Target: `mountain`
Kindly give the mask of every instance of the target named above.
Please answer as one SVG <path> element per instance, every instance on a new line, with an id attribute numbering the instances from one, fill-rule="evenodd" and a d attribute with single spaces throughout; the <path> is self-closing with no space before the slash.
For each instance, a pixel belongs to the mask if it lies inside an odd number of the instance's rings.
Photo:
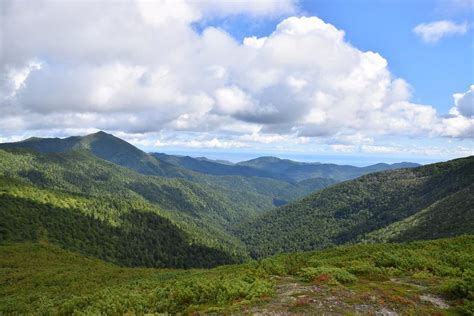
<path id="1" fill-rule="evenodd" d="M 246 161 L 240 162 L 237 165 L 250 167 L 275 173 L 283 173 L 291 167 L 307 165 L 309 163 L 298 162 L 287 159 L 282 159 L 275 157 L 269 156 L 261 157 Z"/>
<path id="2" fill-rule="evenodd" d="M 261 157 L 255 159 L 238 163 L 237 165 L 250 167 L 264 171 L 284 175 L 293 181 L 300 181 L 316 177 L 329 178 L 339 181 L 343 181 L 355 178 L 373 172 L 391 169 L 406 168 L 411 168 L 419 166 L 419 164 L 406 162 L 401 163 L 389 164 L 381 163 L 365 167 L 358 167 L 347 165 L 343 165 L 316 163 L 310 163 L 298 162 L 286 159 L 282 159 L 274 157 Z"/>
<path id="3" fill-rule="evenodd" d="M 84 136 L 74 136 L 62 139 L 58 138 L 40 138 L 34 137 L 18 142 L 0 144 L 0 149 L 11 148 L 19 148 L 28 149 L 43 153 L 55 153 L 66 152 L 74 150 L 86 150 L 98 157 L 144 174 L 167 176 L 168 177 L 186 177 L 186 171 L 175 167 L 175 166 L 158 160 L 123 140 L 105 132 L 100 131 L 96 133 Z"/>
<path id="4" fill-rule="evenodd" d="M 290 195 L 303 195 L 333 183 L 326 179 L 312 179 L 301 186 L 266 178 L 216 177 L 209 180 L 210 184 L 198 183 L 179 178 L 168 178 L 144 175 L 96 157 L 87 150 L 77 150 L 55 153 L 42 153 L 20 149 L 0 150 L 0 202 L 0 209 L 5 220 L 0 226 L 0 240 L 37 240 L 42 236 L 54 236 L 54 242 L 68 249 L 78 250 L 110 261 L 128 265 L 163 266 L 209 266 L 224 262 L 235 262 L 247 257 L 245 246 L 230 232 L 230 228 L 243 220 L 256 216 L 257 212 L 255 205 L 272 208 L 263 203 L 282 205 Z M 195 248 L 204 253 L 209 253 L 208 259 L 190 260 L 189 253 L 193 253 Z M 73 233 L 78 229 L 88 230 L 89 225 L 97 237 L 89 240 L 87 234 Z M 139 241 L 136 246 L 144 252 L 132 253 L 127 249 L 136 249 L 131 244 L 135 237 Z M 148 237 L 155 229 L 165 233 L 154 238 Z M 196 245 L 188 249 L 182 246 L 178 252 L 174 247 L 188 243 Z M 237 187 L 231 191 L 224 187 L 232 182 Z M 165 232 L 169 233 L 174 239 L 167 239 Z M 157 251 L 153 243 L 162 244 Z M 272 199 L 273 194 L 279 198 Z"/>
<path id="5" fill-rule="evenodd" d="M 250 216 L 244 210 L 235 208 L 234 203 L 205 185 L 192 183 L 183 179 L 173 179 L 144 175 L 93 156 L 87 151 L 76 151 L 46 154 L 20 150 L 0 150 L 0 210 L 3 218 L 0 227 L 0 237 L 1 241 L 16 240 L 38 240 L 43 237 L 63 247 L 125 265 L 164 266 L 209 266 L 224 262 L 237 262 L 246 256 L 243 245 L 225 230 L 227 226 Z M 203 257 L 199 260 L 192 260 L 190 256 L 196 250 Z"/>
<path id="6" fill-rule="evenodd" d="M 245 167 L 239 167 L 227 166 L 213 162 L 200 161 L 189 157 L 186 161 L 191 161 L 188 165 L 202 166 L 196 168 L 203 172 L 197 172 L 187 168 L 167 162 L 151 155 L 144 152 L 123 140 L 105 132 L 99 132 L 84 136 L 74 136 L 63 139 L 57 138 L 31 138 L 20 142 L 0 144 L 0 149 L 22 149 L 31 150 L 43 153 L 63 153 L 80 150 L 85 151 L 97 157 L 146 175 L 161 176 L 172 178 L 182 178 L 195 183 L 204 185 L 227 199 L 244 214 L 256 214 L 304 196 L 313 190 L 323 188 L 336 182 L 330 179 L 315 178 L 308 186 L 305 182 L 299 183 L 278 180 L 284 176 L 269 174 L 264 171 L 255 170 L 256 174 L 252 174 L 253 170 L 249 170 Z M 170 156 L 166 159 L 174 162 L 178 156 Z M 217 176 L 208 170 L 214 170 L 215 174 L 222 173 Z M 228 172 L 232 175 L 224 175 Z M 238 171 L 231 172 L 230 169 Z"/>
<path id="7" fill-rule="evenodd" d="M 222 163 L 211 160 L 200 158 L 194 158 L 187 156 L 168 155 L 163 153 L 152 153 L 153 156 L 161 161 L 194 171 L 206 174 L 215 175 L 231 175 L 251 177 L 263 177 L 286 181 L 291 180 L 282 174 L 270 172 L 256 168 L 239 165 L 222 164 Z"/>
<path id="8" fill-rule="evenodd" d="M 210 159 L 206 157 L 196 157 L 195 159 L 199 160 L 212 162 L 217 163 L 218 163 L 226 165 L 234 165 L 236 164 L 230 161 L 219 159 Z"/>
<path id="9" fill-rule="evenodd" d="M 474 179 L 474 156 L 470 157 L 409 169 L 391 170 L 370 174 L 323 189 L 306 197 L 301 200 L 261 214 L 257 219 L 242 223 L 236 232 L 247 245 L 252 256 L 259 257 L 281 252 L 308 250 L 326 247 L 330 245 L 354 242 L 370 237 L 373 232 L 373 238 L 382 238 L 376 236 L 388 236 L 387 240 L 410 240 L 420 238 L 440 238 L 457 234 L 474 234 L 474 205 L 471 196 Z M 385 231 L 374 232 L 385 227 Z M 397 229 L 402 230 L 398 235 Z"/>

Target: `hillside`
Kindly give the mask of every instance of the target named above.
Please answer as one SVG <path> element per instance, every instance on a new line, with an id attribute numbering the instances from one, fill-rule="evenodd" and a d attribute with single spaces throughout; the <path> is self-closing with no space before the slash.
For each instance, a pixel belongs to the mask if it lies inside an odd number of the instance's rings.
<path id="1" fill-rule="evenodd" d="M 374 173 L 321 190 L 301 200 L 263 214 L 256 219 L 243 223 L 235 231 L 247 245 L 252 256 L 259 257 L 277 253 L 322 248 L 332 245 L 358 241 L 371 232 L 403 220 L 412 221 L 409 217 L 418 213 L 418 226 L 413 226 L 411 230 L 409 224 L 404 225 L 404 231 L 396 240 L 411 240 L 410 235 L 429 239 L 449 236 L 453 234 L 474 233 L 474 223 L 472 219 L 474 210 L 473 199 L 469 198 L 470 188 L 474 181 L 474 156 L 411 169 L 400 169 Z M 451 208 L 445 206 L 456 200 L 456 211 L 451 215 Z M 447 218 L 451 219 L 439 227 L 439 222 Z M 430 233 L 422 233 L 428 226 Z"/>
<path id="2" fill-rule="evenodd" d="M 246 257 L 243 247 L 237 239 L 226 232 L 226 226 L 250 215 L 234 208 L 232 203 L 205 186 L 194 184 L 185 180 L 146 176 L 97 158 L 84 151 L 75 151 L 64 153 L 43 154 L 30 152 L 0 150 L 1 201 L 0 205 L 5 219 L 0 225 L 3 232 L 7 232 L 2 239 L 17 240 L 22 231 L 35 230 L 25 238 L 36 238 L 38 230 L 42 227 L 46 227 L 46 235 L 51 234 L 49 228 L 54 229 L 58 237 L 76 229 L 76 222 L 73 218 L 86 216 L 85 230 L 88 226 L 101 226 L 94 230 L 103 231 L 109 229 L 107 238 L 115 240 L 113 235 L 118 234 L 124 229 L 129 233 L 137 228 L 137 232 L 132 234 L 139 242 L 150 243 L 134 255 L 139 261 L 160 247 L 177 247 L 174 240 L 153 244 L 152 239 L 145 237 L 163 225 L 169 225 L 170 220 L 174 227 L 167 228 L 168 232 L 175 230 L 183 242 L 224 250 L 228 256 Z M 103 243 L 108 243 L 102 238 L 91 238 L 86 234 L 72 235 L 62 243 L 66 248 L 83 246 L 84 252 L 89 254 Z M 165 251 L 150 261 L 159 264 L 165 258 L 166 266 L 201 265 L 199 261 L 187 260 L 174 264 L 173 256 L 182 256 L 178 251 Z M 111 261 L 120 262 L 117 252 Z M 66 217 L 47 218 L 58 213 Z M 123 262 L 128 262 L 129 258 L 123 258 Z M 105 253 L 101 258 L 108 257 Z"/>
<path id="3" fill-rule="evenodd" d="M 0 314 L 130 314 L 181 313 L 190 314 L 194 312 L 262 314 L 337 314 L 342 313 L 424 315 L 468 315 L 474 311 L 473 295 L 474 237 L 459 237 L 450 239 L 404 244 L 384 244 L 345 246 L 322 251 L 283 255 L 240 265 L 223 266 L 207 270 L 183 270 L 124 268 L 66 251 L 45 243 L 30 243 L 0 244 Z"/>
<path id="4" fill-rule="evenodd" d="M 472 233 L 474 230 L 474 184 L 471 185 L 452 194 L 434 203 L 428 207 L 400 221 L 391 224 L 379 230 L 369 233 L 363 241 L 378 242 L 409 241 L 413 240 L 434 239 L 441 237 L 458 236 L 467 233 Z"/>

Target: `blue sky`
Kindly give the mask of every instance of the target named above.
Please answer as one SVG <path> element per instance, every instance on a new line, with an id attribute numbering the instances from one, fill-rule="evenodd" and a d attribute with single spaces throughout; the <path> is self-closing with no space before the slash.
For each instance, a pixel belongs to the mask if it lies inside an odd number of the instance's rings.
<path id="1" fill-rule="evenodd" d="M 3 0 L 3 47 L 0 62 L 0 141 L 16 141 L 30 136 L 63 137 L 106 130 L 148 151 L 169 152 L 235 160 L 261 155 L 275 155 L 294 159 L 342 162 L 351 161 L 359 165 L 380 161 L 392 162 L 406 160 L 426 163 L 474 154 L 474 37 L 473 0 L 351 0 L 318 0 L 314 1 L 278 0 L 257 1 L 125 0 L 116 6 L 106 1 L 63 2 L 44 0 L 34 2 Z"/>

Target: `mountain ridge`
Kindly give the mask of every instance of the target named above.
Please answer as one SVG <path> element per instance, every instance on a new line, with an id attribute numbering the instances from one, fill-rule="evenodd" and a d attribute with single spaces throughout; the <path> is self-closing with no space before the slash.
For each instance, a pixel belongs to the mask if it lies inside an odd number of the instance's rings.
<path id="1" fill-rule="evenodd" d="M 331 245 L 358 241 L 371 232 L 407 218 L 427 208 L 450 195 L 470 186 L 474 181 L 474 156 L 408 169 L 387 170 L 370 174 L 340 183 L 316 192 L 300 200 L 266 212 L 236 228 L 236 233 L 248 247 L 253 257 L 260 257 L 282 252 L 311 250 Z M 470 223 L 463 228 L 465 233 L 474 233 L 474 208 L 474 202 L 466 196 L 467 192 L 463 192 L 457 199 L 464 202 L 462 211 L 456 212 L 461 216 L 452 224 L 461 227 L 461 223 Z M 436 228 L 432 228 L 436 237 L 443 237 L 449 229 L 438 232 Z"/>

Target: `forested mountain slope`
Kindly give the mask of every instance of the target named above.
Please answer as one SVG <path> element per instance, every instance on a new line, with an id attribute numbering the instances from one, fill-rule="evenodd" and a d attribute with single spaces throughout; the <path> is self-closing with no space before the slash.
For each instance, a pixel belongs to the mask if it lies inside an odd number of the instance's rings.
<path id="1" fill-rule="evenodd" d="M 136 200 L 107 197 L 103 198 L 72 194 L 34 187 L 10 178 L 0 177 L 0 242 L 19 242 L 24 241 L 47 242 L 69 250 L 92 256 L 124 266 L 165 267 L 208 267 L 242 261 L 244 256 L 237 256 L 231 252 L 221 249 L 225 242 L 215 247 L 207 246 L 201 242 L 203 236 L 199 236 L 200 232 L 194 230 L 193 235 L 185 231 L 155 208 Z"/>
<path id="2" fill-rule="evenodd" d="M 72 216 L 86 215 L 97 221 L 127 230 L 132 226 L 139 230 L 134 235 L 139 239 L 145 239 L 146 233 L 153 234 L 153 230 L 160 230 L 161 221 L 167 225 L 169 219 L 175 227 L 171 229 L 181 231 L 182 239 L 189 243 L 224 250 L 227 257 L 236 254 L 240 258 L 245 257 L 245 252 L 238 240 L 226 232 L 226 226 L 251 215 L 233 207 L 233 203 L 205 186 L 192 183 L 182 179 L 170 179 L 159 177 L 146 176 L 95 157 L 84 151 L 45 154 L 15 150 L 9 151 L 0 150 L 0 172 L 2 188 L 1 206 L 5 214 L 13 213 L 12 222 L 4 221 L 2 231 L 9 231 L 4 238 L 17 238 L 17 229 L 22 230 L 23 225 L 30 224 L 39 229 L 49 217 L 37 214 L 55 214 L 63 210 L 65 215 Z M 56 228 L 62 223 L 65 235 L 76 224 L 69 216 L 69 220 L 58 218 L 50 223 L 48 227 Z M 102 243 L 101 237 L 97 239 L 72 241 L 68 245 L 79 243 Z M 141 248 L 141 255 L 146 256 L 152 252 L 151 248 Z M 172 257 L 179 252 L 164 253 L 163 255 Z M 15 216 L 22 213 L 26 222 Z M 160 242 L 148 246 L 160 248 Z M 48 212 L 42 205 L 56 210 Z M 198 266 L 202 264 L 191 261 L 187 262 Z M 164 258 L 156 258 L 156 262 L 161 262 Z M 138 221 L 143 221 L 143 228 L 139 225 Z M 56 234 L 61 235 L 61 229 Z"/>
<path id="3" fill-rule="evenodd" d="M 357 241 L 371 232 L 406 219 L 426 209 L 430 216 L 419 214 L 426 221 L 415 231 L 406 230 L 397 240 L 413 239 L 410 235 L 422 238 L 439 238 L 452 235 L 449 231 L 456 231 L 456 234 L 474 233 L 474 221 L 469 221 L 474 211 L 473 199 L 469 197 L 474 179 L 474 157 L 470 157 L 409 169 L 390 170 L 371 174 L 321 190 L 301 200 L 263 214 L 255 220 L 242 224 L 237 232 L 248 246 L 253 257 L 259 257 L 281 252 L 317 249 L 331 245 Z M 457 200 L 456 212 L 452 214 L 446 204 Z M 450 218 L 445 227 L 438 229 L 438 223 L 444 218 Z M 419 231 L 428 227 L 431 233 L 423 234 Z"/>
<path id="4" fill-rule="evenodd" d="M 474 235 L 474 183 L 465 188 L 460 190 L 434 203 L 428 207 L 400 221 L 391 224 L 383 228 L 370 233 L 363 239 L 367 242 L 390 242 L 432 239 L 443 237 L 457 236 L 468 233 Z"/>
<path id="5" fill-rule="evenodd" d="M 0 149 L 13 148 L 18 148 L 29 149 L 43 153 L 55 153 L 66 152 L 74 150 L 85 150 L 100 158 L 128 168 L 144 174 L 157 175 L 171 177 L 184 177 L 188 176 L 186 171 L 175 166 L 158 160 L 121 139 L 107 133 L 101 131 L 96 133 L 83 136 L 74 136 L 62 139 L 58 138 L 42 138 L 32 137 L 20 142 L 6 143 L 0 144 Z"/>
<path id="6" fill-rule="evenodd" d="M 62 139 L 58 138 L 31 138 L 20 142 L 0 144 L 0 149 L 28 149 L 43 153 L 64 153 L 76 150 L 82 150 L 100 158 L 143 174 L 173 178 L 182 178 L 200 184 L 204 184 L 212 189 L 216 194 L 223 196 L 244 212 L 256 214 L 304 196 L 315 190 L 336 183 L 331 179 L 315 178 L 308 182 L 301 183 L 282 181 L 275 179 L 284 177 L 276 175 L 272 177 L 251 176 L 248 172 L 243 175 L 218 175 L 196 172 L 161 160 L 144 152 L 123 140 L 105 132 L 98 132 L 85 136 L 75 136 Z M 267 174 L 263 170 L 256 175 Z M 216 163 L 202 162 L 215 165 Z"/>

